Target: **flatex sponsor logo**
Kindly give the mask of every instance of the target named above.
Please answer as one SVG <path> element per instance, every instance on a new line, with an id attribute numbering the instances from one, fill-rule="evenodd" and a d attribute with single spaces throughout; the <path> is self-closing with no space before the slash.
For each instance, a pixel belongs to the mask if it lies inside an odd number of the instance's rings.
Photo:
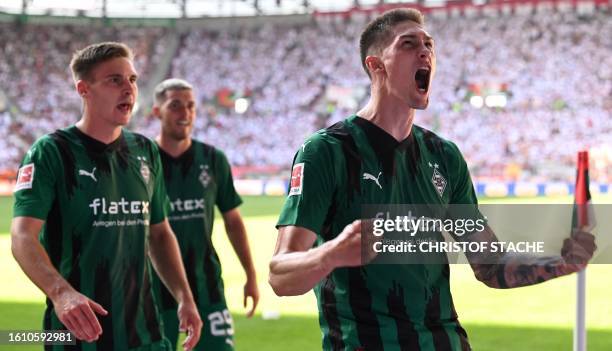
<path id="1" fill-rule="evenodd" d="M 92 210 L 94 215 L 98 215 L 98 213 L 107 214 L 149 214 L 149 201 L 128 201 L 122 197 L 120 201 L 111 201 L 104 198 L 96 198 L 88 205 Z"/>
<path id="2" fill-rule="evenodd" d="M 170 203 L 172 213 L 173 212 L 181 212 L 199 210 L 204 210 L 205 206 L 204 205 L 204 199 L 188 199 L 184 200 L 182 199 L 178 198 Z"/>

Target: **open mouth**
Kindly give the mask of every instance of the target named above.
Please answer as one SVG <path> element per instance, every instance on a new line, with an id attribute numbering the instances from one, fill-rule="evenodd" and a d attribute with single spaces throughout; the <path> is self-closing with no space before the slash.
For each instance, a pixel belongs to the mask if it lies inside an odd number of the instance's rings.
<path id="1" fill-rule="evenodd" d="M 179 120 L 177 123 L 178 125 L 183 126 L 189 126 L 190 124 L 188 120 Z"/>
<path id="2" fill-rule="evenodd" d="M 130 112 L 132 108 L 132 104 L 128 103 L 120 103 L 117 107 L 121 112 L 126 113 Z"/>
<path id="3" fill-rule="evenodd" d="M 422 68 L 418 69 L 415 75 L 415 79 L 417 87 L 417 90 L 421 93 L 425 93 L 428 91 L 430 80 L 430 69 L 426 68 Z"/>

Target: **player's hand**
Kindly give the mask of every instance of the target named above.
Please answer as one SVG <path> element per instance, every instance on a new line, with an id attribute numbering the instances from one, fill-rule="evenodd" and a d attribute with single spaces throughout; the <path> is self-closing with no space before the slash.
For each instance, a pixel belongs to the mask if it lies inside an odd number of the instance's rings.
<path id="1" fill-rule="evenodd" d="M 567 273 L 575 272 L 584 269 L 592 257 L 597 247 L 595 243 L 595 237 L 588 232 L 575 229 L 569 239 L 565 239 L 562 249 L 561 254 L 566 263 L 564 268 L 568 271 Z"/>
<path id="2" fill-rule="evenodd" d="M 247 278 L 247 282 L 244 286 L 244 292 L 243 307 L 246 308 L 247 306 L 248 297 L 252 298 L 252 305 L 251 309 L 247 312 L 246 317 L 248 318 L 252 317 L 258 304 L 259 298 L 259 292 L 256 280 L 253 276 L 253 278 Z"/>
<path id="3" fill-rule="evenodd" d="M 58 319 L 67 327 L 69 331 L 73 333 L 77 339 L 89 342 L 97 340 L 102 333 L 102 328 L 95 314 L 99 314 L 104 316 L 109 313 L 103 307 L 84 295 L 73 289 L 59 295 L 56 299 L 52 301 Z"/>
<path id="4" fill-rule="evenodd" d="M 339 267 L 349 267 L 360 266 L 366 264 L 376 257 L 376 253 L 372 248 L 375 241 L 380 239 L 371 234 L 371 221 L 362 222 L 361 220 L 357 220 L 347 225 L 344 229 L 336 238 L 332 240 L 333 245 L 332 252 L 330 257 L 334 268 Z M 362 226 L 369 235 L 364 238 L 367 242 L 362 242 Z M 362 253 L 362 245 L 365 250 Z"/>
<path id="5" fill-rule="evenodd" d="M 181 302 L 178 307 L 179 330 L 183 332 L 187 331 L 187 337 L 183 343 L 183 349 L 186 351 L 192 350 L 197 344 L 200 338 L 202 325 L 203 325 L 198 312 L 197 307 L 193 299 L 189 299 L 189 300 Z"/>

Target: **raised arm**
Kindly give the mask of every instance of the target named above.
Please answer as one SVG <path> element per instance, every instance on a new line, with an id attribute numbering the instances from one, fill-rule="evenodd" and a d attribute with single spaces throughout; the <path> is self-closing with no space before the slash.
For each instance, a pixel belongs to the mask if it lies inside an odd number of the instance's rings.
<path id="1" fill-rule="evenodd" d="M 11 248 L 14 257 L 22 269 L 34 284 L 39 287 L 48 298 L 52 301 L 57 317 L 78 339 L 90 342 L 97 340 L 103 331 L 95 313 L 104 315 L 108 313 L 103 307 L 74 289 L 60 274 L 53 265 L 48 255 L 38 240 L 38 236 L 44 221 L 31 217 L 14 217 L 11 226 Z"/>
<path id="2" fill-rule="evenodd" d="M 362 265 L 361 244 L 361 221 L 357 220 L 345 227 L 343 231 L 335 238 L 315 248 L 312 247 L 316 239 L 316 234 L 306 228 L 294 226 L 285 226 L 280 228 L 274 255 L 270 263 L 270 269 L 269 282 L 276 294 L 280 296 L 291 296 L 304 294 L 310 290 L 321 280 L 335 269 L 339 267 L 358 266 Z"/>
<path id="3" fill-rule="evenodd" d="M 579 231 L 572 233 L 571 238 L 565 239 L 561 254 L 557 256 L 536 257 L 523 254 L 503 253 L 489 253 L 468 255 L 468 259 L 477 279 L 489 286 L 495 288 L 512 288 L 537 284 L 557 277 L 567 275 L 584 269 L 596 249 L 593 235 L 586 232 Z M 492 242 L 498 241 L 491 228 L 487 226 L 483 232 L 475 233 L 469 237 L 469 241 Z"/>

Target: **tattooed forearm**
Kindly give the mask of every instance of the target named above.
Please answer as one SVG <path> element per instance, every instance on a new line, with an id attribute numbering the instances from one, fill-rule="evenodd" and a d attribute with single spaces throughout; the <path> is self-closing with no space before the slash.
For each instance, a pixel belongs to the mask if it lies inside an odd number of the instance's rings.
<path id="1" fill-rule="evenodd" d="M 567 265 L 562 257 L 529 257 L 522 255 L 505 254 L 500 257 L 498 264 L 478 264 L 472 265 L 477 278 L 490 287 L 499 288 L 512 288 L 537 284 L 548 280 L 574 272 L 573 265 Z"/>
<path id="2" fill-rule="evenodd" d="M 467 256 L 477 278 L 488 286 L 496 288 L 512 288 L 537 284 L 551 279 L 578 271 L 585 267 L 596 247 L 590 234 L 581 232 L 577 238 L 565 240 L 563 255 L 542 257 L 508 253 L 498 253 L 486 252 Z M 469 241 L 482 241 L 493 242 L 498 241 L 491 229 L 487 227 L 485 231 L 470 236 Z M 575 245 L 578 241 L 582 246 Z"/>

